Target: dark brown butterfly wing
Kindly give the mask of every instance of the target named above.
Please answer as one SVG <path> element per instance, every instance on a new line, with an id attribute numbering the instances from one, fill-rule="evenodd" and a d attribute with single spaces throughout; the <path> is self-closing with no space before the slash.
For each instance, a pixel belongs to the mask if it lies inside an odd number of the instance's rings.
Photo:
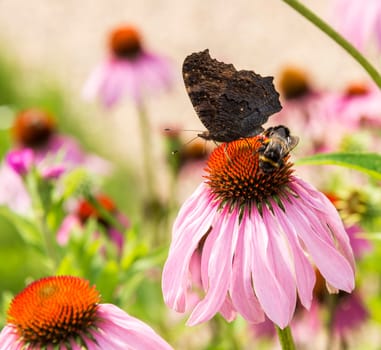
<path id="1" fill-rule="evenodd" d="M 263 77 L 251 71 L 243 70 L 236 72 L 229 81 L 218 100 L 218 113 L 216 119 L 225 120 L 234 120 L 234 130 L 231 130 L 227 137 L 232 137 L 228 141 L 242 137 L 248 137 L 257 135 L 264 130 L 262 126 L 272 114 L 280 111 L 282 107 L 279 101 L 279 95 L 272 82 L 273 77 Z"/>
<path id="2" fill-rule="evenodd" d="M 183 65 L 183 78 L 190 99 L 200 119 L 208 131 L 199 135 L 207 139 L 223 142 L 227 142 L 244 137 L 254 136 L 263 130 L 262 126 L 271 114 L 278 112 L 281 108 L 279 101 L 279 96 L 272 83 L 273 77 L 262 77 L 250 71 L 237 71 L 232 64 L 226 64 L 211 58 L 208 49 L 198 53 L 193 53 L 186 58 Z"/>
<path id="3" fill-rule="evenodd" d="M 186 89 L 194 108 L 203 124 L 208 130 L 210 135 L 210 139 L 214 139 L 219 133 L 222 121 L 218 121 L 218 101 L 230 79 L 236 71 L 233 65 L 222 63 L 210 57 L 208 49 L 201 52 L 194 53 L 186 57 L 183 64 L 183 77 Z"/>

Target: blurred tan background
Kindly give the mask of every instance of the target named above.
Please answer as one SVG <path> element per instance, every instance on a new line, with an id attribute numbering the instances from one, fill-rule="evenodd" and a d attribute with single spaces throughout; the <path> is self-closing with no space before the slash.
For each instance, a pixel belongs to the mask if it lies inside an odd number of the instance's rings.
<path id="1" fill-rule="evenodd" d="M 88 131 L 95 143 L 103 149 L 105 155 L 129 162 L 138 162 L 140 149 L 138 121 L 133 104 L 127 99 L 111 111 L 105 111 L 99 105 L 82 101 L 80 94 L 83 83 L 93 68 L 105 55 L 107 32 L 121 23 L 133 23 L 140 29 L 147 48 L 172 58 L 177 79 L 173 92 L 148 101 L 148 108 L 152 124 L 152 143 L 159 144 L 161 131 L 164 127 L 176 125 L 184 129 L 204 129 L 192 108 L 181 79 L 181 67 L 184 57 L 191 52 L 209 48 L 213 57 L 234 64 L 236 68 L 254 70 L 262 75 L 277 75 L 283 66 L 292 63 L 307 69 L 320 87 L 337 88 L 354 79 L 363 79 L 367 77 L 360 66 L 329 38 L 280 0 L 237 0 L 233 1 L 201 0 L 180 1 L 168 0 L 84 0 L 80 1 L 68 0 L 0 0 L 0 40 L 24 67 L 34 72 L 41 72 L 48 77 L 56 78 L 68 92 L 76 105 L 86 113 L 75 121 L 81 127 Z M 332 0 L 307 1 L 303 2 L 325 19 L 329 19 Z M 155 147 L 156 158 L 163 157 L 159 147 Z M 195 132 L 189 132 L 189 139 L 195 136 Z"/>

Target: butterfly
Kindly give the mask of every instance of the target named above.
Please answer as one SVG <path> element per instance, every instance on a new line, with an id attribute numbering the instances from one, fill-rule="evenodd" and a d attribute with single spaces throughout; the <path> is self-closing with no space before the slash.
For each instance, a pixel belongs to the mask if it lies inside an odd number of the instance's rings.
<path id="1" fill-rule="evenodd" d="M 282 107 L 279 100 L 279 95 L 273 84 L 273 77 L 263 77 L 249 70 L 236 70 L 232 64 L 226 64 L 210 57 L 209 49 L 191 54 L 185 58 L 182 69 L 183 77 L 186 89 L 196 113 L 208 131 L 197 135 L 207 140 L 213 140 L 219 142 L 228 142 L 242 138 L 258 135 L 265 130 L 262 126 L 272 114 L 280 111 Z"/>

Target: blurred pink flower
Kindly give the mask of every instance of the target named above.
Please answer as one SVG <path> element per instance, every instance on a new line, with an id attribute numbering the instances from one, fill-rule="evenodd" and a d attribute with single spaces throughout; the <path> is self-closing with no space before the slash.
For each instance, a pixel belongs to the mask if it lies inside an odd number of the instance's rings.
<path id="1" fill-rule="evenodd" d="M 362 127 L 381 128 L 381 90 L 373 84 L 357 83 L 353 83 L 348 86 L 345 92 L 339 95 L 334 99 L 331 100 L 332 104 L 330 108 L 332 113 L 337 119 L 337 120 L 347 127 L 347 132 L 355 131 Z"/>
<path id="2" fill-rule="evenodd" d="M 336 95 L 316 88 L 313 84 L 308 74 L 300 68 L 292 66 L 286 66 L 280 73 L 278 79 L 278 83 L 281 96 L 283 109 L 271 118 L 272 125 L 286 124 L 296 134 L 303 135 L 299 147 L 306 153 L 312 153 L 332 151 L 336 148 L 340 141 L 345 128 L 332 112 L 332 101 L 335 101 Z"/>
<path id="3" fill-rule="evenodd" d="M 345 228 L 347 234 L 356 260 L 361 259 L 365 254 L 370 252 L 373 248 L 372 243 L 367 239 L 360 236 L 364 231 L 359 224 L 353 224 L 351 225 L 346 225 Z M 362 202 L 357 191 L 345 199 L 341 198 L 332 192 L 326 192 L 324 193 L 326 196 L 339 211 L 357 211 L 360 209 L 356 207 Z M 353 208 L 350 206 L 353 205 Z M 353 202 L 353 204 L 350 203 Z"/>
<path id="4" fill-rule="evenodd" d="M 378 0 L 335 0 L 333 7 L 333 16 L 332 21 L 335 28 L 349 41 L 360 50 L 364 50 L 370 39 L 375 39 L 378 46 L 381 50 L 381 2 Z"/>
<path id="5" fill-rule="evenodd" d="M 219 311 L 228 320 L 232 320 L 237 310 L 249 323 L 263 322 L 264 314 L 282 329 L 289 324 L 294 313 L 298 294 L 301 303 L 307 310 L 311 306 L 315 275 L 312 263 L 316 265 L 332 289 L 336 288 L 349 292 L 354 289 L 354 260 L 348 237 L 336 209 L 326 197 L 310 185 L 293 175 L 287 156 L 283 165 L 267 174 L 259 166 L 258 150 L 263 144 L 263 135 L 219 145 L 209 158 L 206 179 L 183 205 L 174 223 L 170 250 L 163 272 L 162 286 L 164 298 L 167 305 L 179 312 L 185 312 L 193 280 L 190 268 L 191 258 L 197 250 L 201 251 L 200 271 L 204 298 L 199 301 L 191 314 L 187 325 L 195 325 L 210 319 Z"/>
<path id="6" fill-rule="evenodd" d="M 313 342 L 322 328 L 323 323 L 319 316 L 319 311 L 321 308 L 320 304 L 315 300 L 313 300 L 310 309 L 308 310 L 298 306 L 295 313 L 295 316 L 290 325 L 294 341 L 297 347 L 304 348 Z M 265 321 L 257 324 L 249 324 L 249 329 L 253 334 L 255 340 L 260 339 L 277 340 L 277 334 L 273 323 L 265 316 Z"/>
<path id="7" fill-rule="evenodd" d="M 353 226 L 346 227 L 346 231 L 349 237 L 351 246 L 355 257 L 357 261 L 357 259 L 361 259 L 365 254 L 370 252 L 373 248 L 371 242 L 367 239 L 360 236 L 360 235 L 363 231 L 360 226 L 356 225 L 351 225 Z"/>
<path id="8" fill-rule="evenodd" d="M 277 334 L 276 332 L 276 328 L 274 327 L 274 323 L 267 317 L 265 315 L 265 318 L 263 322 L 257 323 L 250 323 L 248 324 L 249 328 L 249 331 L 254 334 L 253 335 L 256 340 L 259 339 L 266 339 L 271 340 L 275 339 Z"/>
<path id="9" fill-rule="evenodd" d="M 14 170 L 17 175 L 23 176 L 27 174 L 35 164 L 35 160 L 36 158 L 35 153 L 32 149 L 28 148 L 14 149 L 7 153 L 6 158 L 6 163 L 10 168 Z M 40 163 L 45 163 L 40 166 L 39 172 L 42 177 L 46 179 L 57 179 L 64 173 L 66 169 L 64 165 L 60 164 L 48 164 L 45 162 Z"/>
<path id="10" fill-rule="evenodd" d="M 154 93 L 170 87 L 172 82 L 172 73 L 169 61 L 165 58 L 153 53 L 147 51 L 143 48 L 140 35 L 134 27 L 126 25 L 115 29 L 110 36 L 110 52 L 107 58 L 93 71 L 85 84 L 83 91 L 83 95 L 85 99 L 93 99 L 98 96 L 105 107 L 111 107 L 120 100 L 125 93 L 138 103 L 146 93 Z"/>
<path id="11" fill-rule="evenodd" d="M 104 227 L 110 241 L 112 241 L 117 249 L 118 256 L 122 256 L 124 241 L 124 233 L 130 225 L 129 221 L 126 216 L 119 212 L 111 198 L 103 194 L 100 194 L 95 197 L 99 204 L 111 215 L 112 215 L 118 224 L 118 227 L 114 227 L 114 225 L 106 220 L 97 210 L 92 204 L 85 200 L 79 202 L 75 211 L 67 215 L 62 222 L 60 227 L 57 232 L 57 242 L 61 245 L 66 245 L 72 232 L 77 229 L 81 229 L 84 223 L 90 218 L 94 218 Z M 120 231 L 122 227 L 123 231 Z"/>
<path id="12" fill-rule="evenodd" d="M 86 280 L 78 277 L 68 276 L 55 276 L 40 279 L 30 284 L 13 299 L 9 308 L 7 324 L 0 334 L 0 350 L 13 350 L 17 349 L 34 350 L 58 348 L 64 350 L 85 348 L 89 350 L 123 350 L 127 349 L 142 350 L 172 350 L 171 346 L 167 343 L 151 328 L 141 321 L 131 316 L 113 304 L 101 304 L 99 292 Z"/>
<path id="13" fill-rule="evenodd" d="M 337 303 L 334 310 L 332 326 L 333 326 L 333 332 L 340 337 L 344 338 L 354 331 L 358 330 L 360 326 L 364 324 L 369 318 L 369 313 L 364 304 L 363 300 L 357 293 L 349 294 L 340 294 Z"/>
<path id="14" fill-rule="evenodd" d="M 92 172 L 102 175 L 107 174 L 111 168 L 110 164 L 106 161 L 94 155 L 88 154 L 83 150 L 75 139 L 58 133 L 55 128 L 55 123 L 51 115 L 43 110 L 35 109 L 27 109 L 19 113 L 16 118 L 12 129 L 12 133 L 15 141 L 15 146 L 9 153 L 9 155 L 0 167 L 0 181 L 3 187 L 3 191 L 0 191 L 0 205 L 4 204 L 21 214 L 26 214 L 30 206 L 29 196 L 21 179 L 18 173 L 10 169 L 12 169 L 22 171 L 22 167 L 34 165 L 41 176 L 47 179 L 56 179 L 65 172 L 81 166 Z M 16 155 L 23 155 L 23 157 L 16 157 Z M 17 160 L 22 162 L 17 165 Z"/>
<path id="15" fill-rule="evenodd" d="M 24 148 L 24 149 L 17 150 L 13 150 L 7 153 L 6 158 L 6 162 L 8 166 L 18 174 L 18 175 L 23 176 L 28 172 L 34 163 L 34 155 L 32 150 L 28 148 Z"/>

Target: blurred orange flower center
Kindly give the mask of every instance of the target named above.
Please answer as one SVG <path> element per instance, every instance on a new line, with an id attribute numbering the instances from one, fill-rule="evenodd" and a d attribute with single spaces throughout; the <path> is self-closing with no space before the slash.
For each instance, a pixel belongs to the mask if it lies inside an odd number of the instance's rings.
<path id="1" fill-rule="evenodd" d="M 305 95 L 310 91 L 309 80 L 306 73 L 302 70 L 294 67 L 289 67 L 284 69 L 280 77 L 279 82 L 279 86 L 282 96 L 287 99 L 294 99 L 299 98 Z"/>
<path id="2" fill-rule="evenodd" d="M 363 83 L 351 83 L 346 89 L 345 94 L 348 96 L 361 96 L 365 95 L 369 93 L 369 89 L 367 85 Z"/>
<path id="3" fill-rule="evenodd" d="M 112 53 L 118 58 L 133 59 L 137 57 L 141 53 L 142 49 L 141 42 L 141 38 L 139 32 L 133 27 L 129 26 L 125 26 L 116 29 L 111 33 L 109 41 L 109 45 Z"/>
<path id="4" fill-rule="evenodd" d="M 15 141 L 20 144 L 27 147 L 36 147 L 44 145 L 49 139 L 55 130 L 55 122 L 51 115 L 44 111 L 36 109 L 30 109 L 21 112 L 18 114 L 14 122 L 12 131 Z"/>

